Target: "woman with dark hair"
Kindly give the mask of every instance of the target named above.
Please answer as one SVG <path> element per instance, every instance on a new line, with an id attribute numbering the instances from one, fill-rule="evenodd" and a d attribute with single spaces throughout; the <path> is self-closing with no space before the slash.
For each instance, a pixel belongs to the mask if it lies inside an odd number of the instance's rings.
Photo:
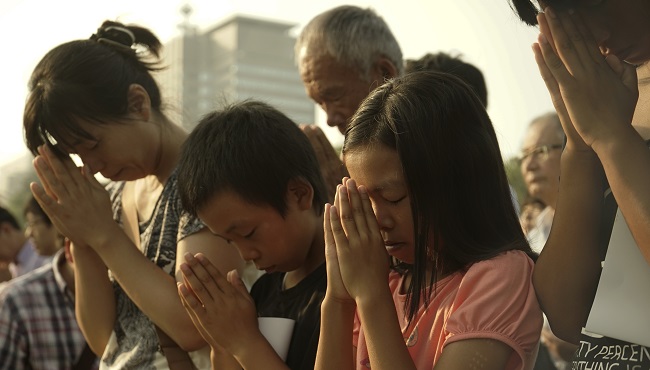
<path id="1" fill-rule="evenodd" d="M 235 250 L 210 233 L 198 219 L 191 216 L 182 209 L 177 189 L 176 165 L 187 133 L 162 113 L 160 91 L 152 76 L 161 46 L 155 35 L 145 28 L 107 21 L 87 40 L 77 40 L 59 45 L 46 54 L 33 71 L 24 116 L 24 127 L 27 146 L 37 156 L 34 164 L 43 185 L 31 184 L 32 192 L 57 228 L 73 242 L 73 255 L 76 267 L 76 312 L 79 324 L 92 350 L 102 357 L 101 368 L 128 369 L 167 369 L 169 351 L 189 351 L 195 366 L 209 366 L 209 349 L 184 309 L 176 292 L 176 277 L 184 254 L 202 252 L 225 273 L 240 266 L 241 259 Z M 98 172 L 111 181 L 105 189 L 93 176 Z M 79 170 L 68 155 L 75 153 L 83 161 L 83 168 Z"/>
<path id="2" fill-rule="evenodd" d="M 555 334 L 564 340 L 580 345 L 573 363 L 573 368 L 650 368 L 650 348 L 593 333 L 583 330 L 593 309 L 605 258 L 610 250 L 617 251 L 626 244 L 609 242 L 615 220 L 624 221 L 635 243 L 629 251 L 650 264 L 650 149 L 650 26 L 650 1 L 644 0 L 510 0 L 522 20 L 529 25 L 540 25 L 539 41 L 533 45 L 534 56 L 567 136 L 567 141 L 561 157 L 561 173 L 558 200 L 552 229 L 535 269 L 533 281 L 541 304 Z M 609 320 L 622 320 L 610 326 L 620 327 L 628 323 L 630 327 L 639 327 L 629 316 L 616 310 Z M 641 319 L 645 325 L 650 319 L 646 314 Z M 619 351 L 622 355 L 610 355 L 608 351 Z M 622 306 L 630 307 L 631 302 L 620 302 Z M 638 308 L 639 312 L 646 310 L 646 306 Z M 637 355 L 629 356 L 632 349 Z M 619 281 L 627 280 L 617 275 Z"/>
<path id="3" fill-rule="evenodd" d="M 333 205 L 326 205 L 324 225 L 328 274 L 328 288 L 322 307 L 322 328 L 316 368 L 321 369 L 417 369 L 446 368 L 531 369 L 535 359 L 542 323 L 542 315 L 530 281 L 534 262 L 514 209 L 495 132 L 483 105 L 467 86 L 454 76 L 430 72 L 417 72 L 391 81 L 371 93 L 354 115 L 343 146 L 343 157 L 352 179 L 344 178 Z"/>

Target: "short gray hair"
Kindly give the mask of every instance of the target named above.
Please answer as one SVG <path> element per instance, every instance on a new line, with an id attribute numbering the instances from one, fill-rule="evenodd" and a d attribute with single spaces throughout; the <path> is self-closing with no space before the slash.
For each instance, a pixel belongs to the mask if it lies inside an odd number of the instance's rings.
<path id="1" fill-rule="evenodd" d="M 565 133 L 561 124 L 558 114 L 554 111 L 550 111 L 534 118 L 530 123 L 528 127 L 529 128 L 535 125 L 542 123 L 546 123 L 550 125 L 555 128 L 559 138 L 564 141 L 566 137 Z"/>
<path id="2" fill-rule="evenodd" d="M 297 63 L 300 63 L 302 49 L 306 48 L 307 55 L 314 56 L 329 55 L 333 57 L 339 62 L 347 66 L 357 68 L 360 72 L 362 77 L 369 78 L 370 70 L 378 57 L 383 56 L 390 60 L 396 67 L 399 75 L 403 74 L 404 69 L 402 53 L 399 44 L 385 21 L 370 8 L 364 9 L 354 6 L 345 5 L 331 9 L 316 16 L 304 27 L 295 44 L 295 54 Z"/>

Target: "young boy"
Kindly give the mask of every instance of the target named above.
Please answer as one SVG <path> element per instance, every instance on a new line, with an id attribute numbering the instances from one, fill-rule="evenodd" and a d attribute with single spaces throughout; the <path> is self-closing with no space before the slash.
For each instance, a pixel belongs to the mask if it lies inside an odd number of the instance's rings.
<path id="1" fill-rule="evenodd" d="M 206 116 L 193 131 L 185 143 L 179 166 L 179 190 L 184 208 L 201 219 L 212 232 L 237 247 L 243 259 L 254 262 L 257 269 L 267 271 L 253 286 L 250 295 L 234 270 L 225 279 L 202 254 L 186 256 L 187 262 L 181 266 L 185 283 L 179 285 L 179 294 L 195 324 L 212 348 L 212 369 L 225 369 L 229 360 L 232 368 L 261 369 L 313 369 L 320 330 L 320 306 L 326 290 L 326 273 L 324 261 L 323 209 L 327 194 L 315 154 L 307 138 L 294 122 L 268 104 L 247 100 Z M 296 320 L 286 363 L 279 357 L 257 328 L 257 317 L 283 317 Z"/>

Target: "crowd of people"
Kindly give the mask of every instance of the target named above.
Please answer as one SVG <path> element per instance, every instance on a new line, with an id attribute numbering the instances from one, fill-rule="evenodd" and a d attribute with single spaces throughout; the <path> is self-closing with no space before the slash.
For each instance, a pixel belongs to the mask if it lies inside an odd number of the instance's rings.
<path id="1" fill-rule="evenodd" d="M 88 40 L 74 40 L 52 48 L 31 74 L 22 127 L 39 181 L 29 185 L 33 196 L 24 208 L 25 229 L 6 208 L 0 208 L 0 266 L 7 266 L 0 290 L 0 369 L 293 369 L 537 369 L 650 369 L 650 339 L 637 343 L 585 330 L 607 254 L 616 209 L 621 214 L 650 270 L 650 196 L 646 190 L 650 185 L 650 96 L 650 30 L 646 27 L 650 6 L 646 0 L 510 0 L 508 4 L 528 25 L 539 25 L 540 34 L 532 52 L 556 109 L 531 120 L 522 139 L 519 161 L 527 196 L 521 204 L 512 195 L 496 133 L 486 110 L 488 93 L 481 69 L 443 51 L 405 60 L 389 25 L 373 9 L 342 5 L 317 15 L 303 28 L 294 45 L 296 62 L 308 96 L 326 112 L 327 122 L 345 137 L 339 154 L 315 125 L 298 125 L 273 106 L 251 99 L 216 108 L 188 133 L 164 114 L 164 100 L 151 72 L 160 67 L 158 38 L 147 28 L 106 20 Z M 281 353 L 259 322 L 270 317 L 291 319 L 287 353 Z M 106 185 L 95 180 L 97 172 L 110 180 Z M 69 155 L 76 153 L 84 165 L 78 167 Z"/>

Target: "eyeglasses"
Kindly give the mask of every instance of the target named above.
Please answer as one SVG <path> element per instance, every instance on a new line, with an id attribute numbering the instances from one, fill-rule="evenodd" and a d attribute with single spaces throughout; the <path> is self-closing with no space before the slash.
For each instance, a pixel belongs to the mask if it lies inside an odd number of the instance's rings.
<path id="1" fill-rule="evenodd" d="M 522 152 L 518 158 L 518 162 L 522 163 L 525 161 L 531 160 L 534 158 L 540 161 L 544 161 L 548 159 L 550 151 L 563 148 L 563 144 L 555 144 L 553 145 L 544 145 L 533 148 L 527 150 Z"/>

